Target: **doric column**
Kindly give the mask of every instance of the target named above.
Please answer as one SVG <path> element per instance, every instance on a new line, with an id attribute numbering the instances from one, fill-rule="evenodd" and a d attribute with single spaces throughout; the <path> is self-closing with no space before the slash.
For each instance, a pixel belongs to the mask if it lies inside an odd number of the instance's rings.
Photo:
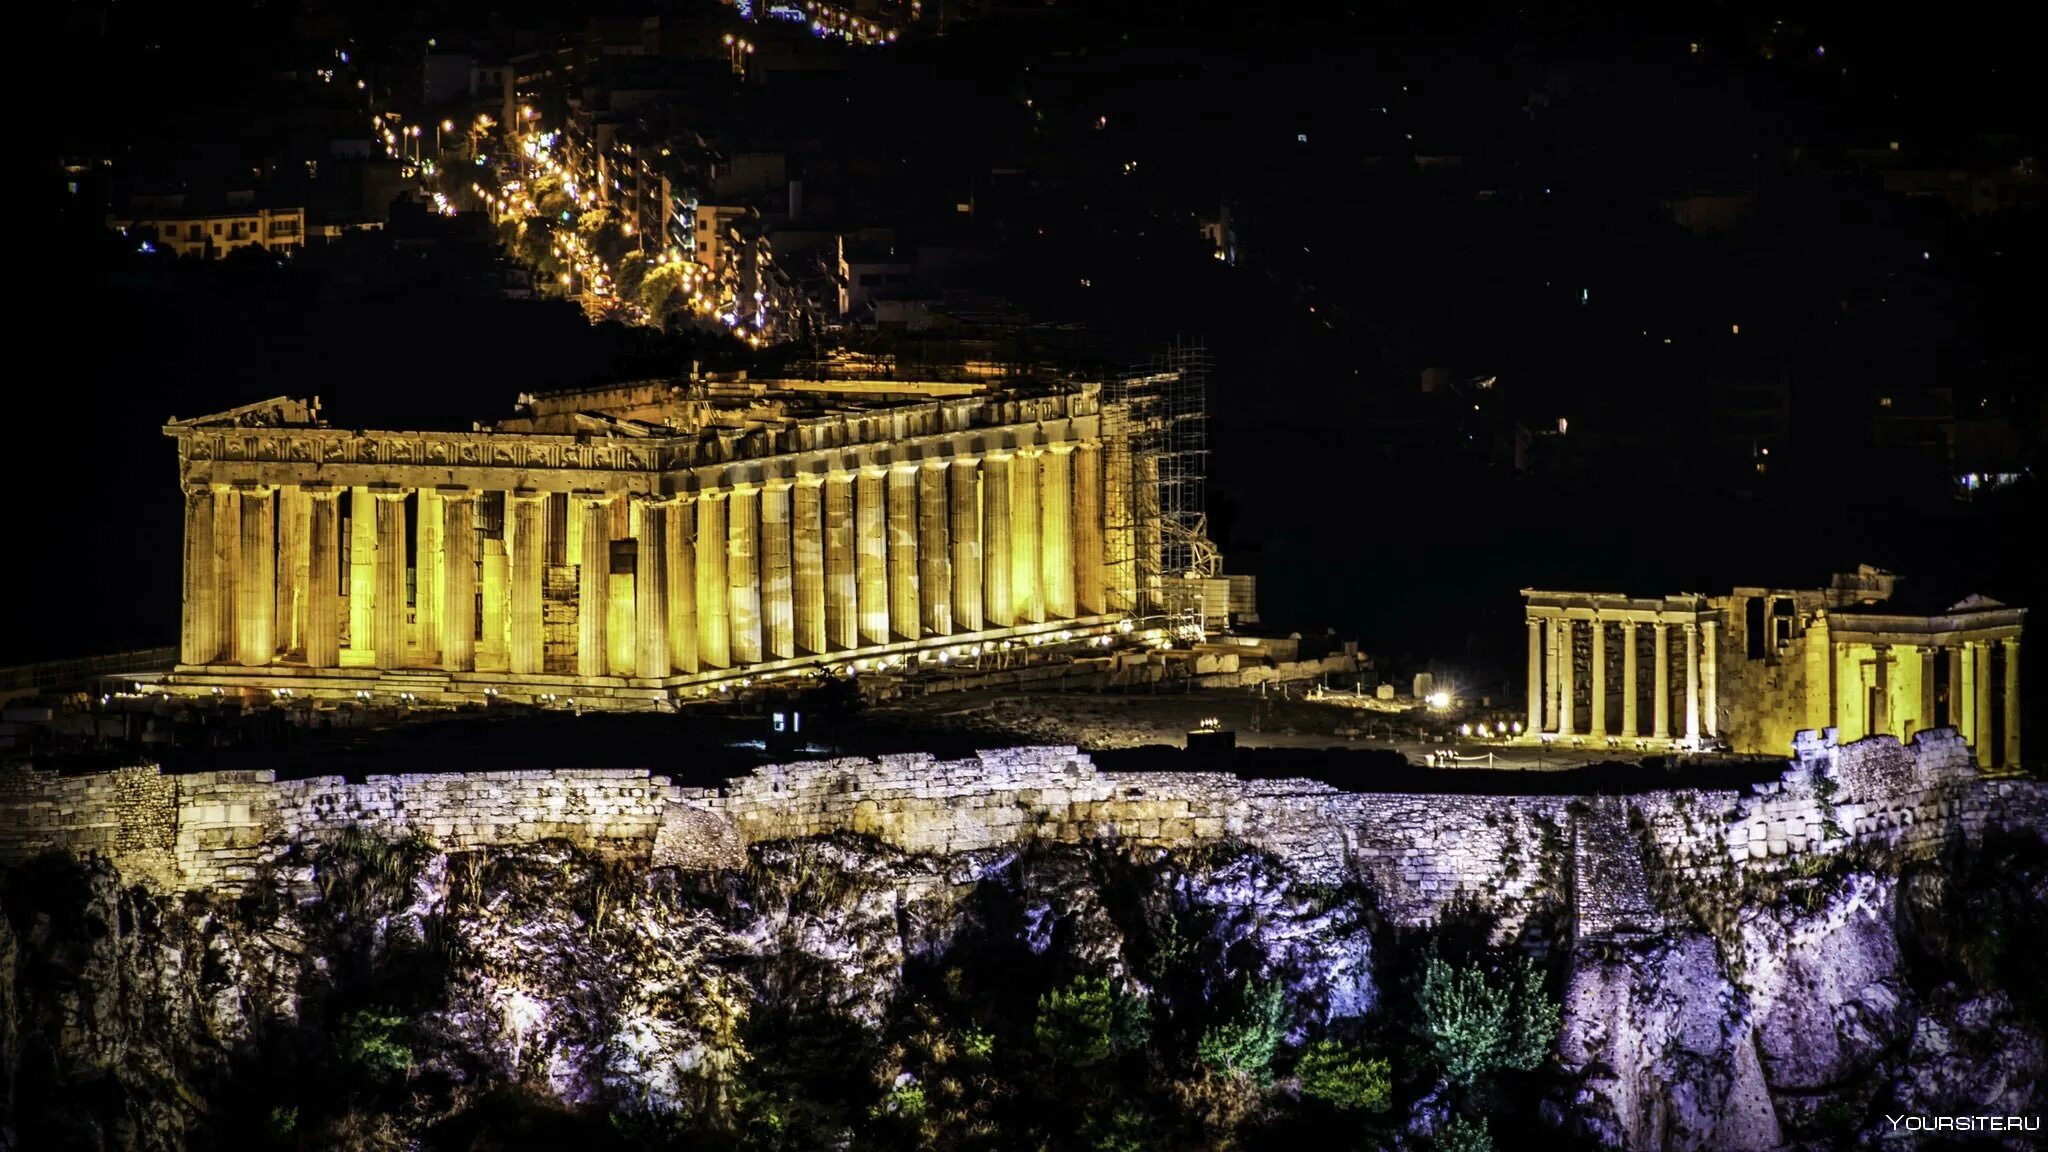
<path id="1" fill-rule="evenodd" d="M 1076 614 L 1075 566 L 1073 553 L 1072 490 L 1073 445 L 1062 443 L 1050 445 L 1042 460 L 1042 486 L 1040 498 L 1041 529 L 1040 540 L 1042 584 L 1046 615 L 1051 619 L 1072 619 Z"/>
<path id="2" fill-rule="evenodd" d="M 1622 704 L 1622 716 L 1623 734 L 1632 741 L 1640 736 L 1638 717 L 1638 701 L 1639 689 L 1638 678 L 1637 625 L 1635 621 L 1627 620 L 1622 622 L 1623 654 L 1623 674 L 1624 688 Z"/>
<path id="3" fill-rule="evenodd" d="M 673 501 L 656 496 L 638 495 L 638 530 L 636 549 L 634 605 L 636 640 L 634 670 L 637 678 L 665 679 L 670 673 L 670 660 L 667 565 L 669 556 L 666 509 Z"/>
<path id="4" fill-rule="evenodd" d="M 858 474 L 856 543 L 857 563 L 857 599 L 860 622 L 860 639 L 863 644 L 879 644 L 888 642 L 890 629 L 889 575 L 887 562 L 889 538 L 885 482 L 889 470 L 879 467 L 863 467 Z"/>
<path id="5" fill-rule="evenodd" d="M 1553 616 L 1544 621 L 1544 704 L 1543 731 L 1553 732 L 1558 730 L 1558 702 L 1561 677 L 1558 658 L 1560 629 L 1560 618 Z"/>
<path id="6" fill-rule="evenodd" d="M 215 496 L 210 486 L 198 485 L 185 488 L 184 551 L 180 662 L 189 665 L 211 664 L 218 656 L 219 629 L 216 617 L 215 538 L 214 516 Z"/>
<path id="7" fill-rule="evenodd" d="M 442 669 L 453 672 L 475 670 L 477 619 L 476 507 L 478 492 L 465 488 L 445 488 L 438 492 L 436 501 L 442 512 L 439 613 L 440 634 L 439 647 Z"/>
<path id="8" fill-rule="evenodd" d="M 610 493 L 580 493 L 575 495 L 572 514 L 580 520 L 578 607 L 578 645 L 577 674 L 582 677 L 600 677 L 610 674 L 609 627 L 610 554 L 612 509 Z"/>
<path id="9" fill-rule="evenodd" d="M 512 608 L 511 577 L 511 558 L 508 554 L 507 523 L 511 516 L 510 502 L 501 491 L 494 502 L 498 530 L 482 534 L 480 617 L 478 649 L 479 666 L 483 667 L 487 659 L 492 669 L 509 669 L 510 617 Z"/>
<path id="10" fill-rule="evenodd" d="M 418 488 L 414 563 L 415 611 L 414 629 L 420 664 L 432 665 L 440 663 L 440 613 L 438 604 L 441 582 L 443 519 L 441 502 L 432 488 Z"/>
<path id="11" fill-rule="evenodd" d="M 1527 719 L 1524 732 L 1532 738 L 1541 731 L 1542 707 L 1542 621 L 1533 616 L 1526 619 L 1527 637 Z"/>
<path id="12" fill-rule="evenodd" d="M 2002 639 L 2005 659 L 2005 674 L 2003 695 L 2004 727 L 2002 746 L 2002 765 L 2009 769 L 2018 769 L 2021 765 L 2021 727 L 2020 662 L 2019 637 L 2013 636 Z"/>
<path id="13" fill-rule="evenodd" d="M 375 505 L 376 547 L 374 562 L 375 599 L 372 632 L 376 666 L 382 670 L 406 666 L 406 555 L 405 488 L 374 488 L 371 493 Z"/>
<path id="14" fill-rule="evenodd" d="M 800 652 L 816 655 L 828 651 L 825 606 L 825 577 L 824 534 L 822 514 L 823 477 L 813 472 L 797 476 L 792 517 L 795 645 Z"/>
<path id="15" fill-rule="evenodd" d="M 976 632 L 982 629 L 982 549 L 979 479 L 979 461 L 971 456 L 953 459 L 950 469 L 950 516 L 952 617 L 955 628 L 963 632 Z"/>
<path id="16" fill-rule="evenodd" d="M 1016 623 L 1041 622 L 1045 619 L 1045 604 L 1041 578 L 1041 541 L 1040 504 L 1042 452 L 1035 447 L 1017 451 L 1012 472 L 1012 535 L 1011 596 Z"/>
<path id="17" fill-rule="evenodd" d="M 1718 737 L 1718 657 L 1720 624 L 1718 620 L 1710 619 L 1702 622 L 1701 681 L 1703 729 L 1708 737 Z"/>
<path id="18" fill-rule="evenodd" d="M 833 649 L 842 650 L 860 647 L 861 619 L 859 594 L 854 480 L 852 474 L 835 472 L 826 477 L 824 498 L 825 566 L 824 610 L 827 644 Z"/>
<path id="19" fill-rule="evenodd" d="M 700 639 L 697 613 L 696 538 L 696 500 L 686 496 L 664 505 L 668 522 L 665 533 L 667 557 L 666 567 L 668 627 L 671 666 L 678 672 L 687 675 L 699 672 Z"/>
<path id="20" fill-rule="evenodd" d="M 1653 623 L 1653 706 L 1652 713 L 1653 737 L 1660 740 L 1670 739 L 1669 710 L 1669 657 L 1668 624 L 1660 620 Z"/>
<path id="21" fill-rule="evenodd" d="M 1606 693 L 1605 652 L 1607 636 L 1604 623 L 1596 614 L 1591 623 L 1591 667 L 1592 693 L 1590 701 L 1590 734 L 1597 738 L 1605 738 L 1608 734 L 1606 719 Z"/>
<path id="22" fill-rule="evenodd" d="M 983 538 L 983 612 L 985 628 L 1007 628 L 1015 623 L 1011 582 L 1013 560 L 1011 535 L 1012 456 L 1005 452 L 996 452 L 985 457 L 982 491 Z"/>
<path id="23" fill-rule="evenodd" d="M 510 543 L 509 572 L 500 599 L 504 605 L 498 627 L 506 630 L 506 666 L 512 674 L 535 675 L 545 671 L 545 575 L 553 527 L 550 507 L 554 493 L 517 490 L 504 493 L 504 516 L 508 522 Z M 484 646 L 492 647 L 490 589 L 486 580 Z M 564 521 L 583 518 L 579 501 Z M 585 586 L 579 570 L 578 599 L 580 611 Z M 580 553 L 569 559 L 580 566 L 583 558 Z M 506 539 L 494 541 L 502 554 Z M 579 615 L 579 650 L 583 640 Z"/>
<path id="24" fill-rule="evenodd" d="M 950 465 L 947 460 L 925 461 L 918 473 L 919 522 L 918 527 L 919 589 L 921 624 L 925 634 L 943 636 L 953 632 L 952 608 L 951 555 L 947 482 Z"/>
<path id="25" fill-rule="evenodd" d="M 887 474 L 887 510 L 886 541 L 889 623 L 894 636 L 913 640 L 921 635 L 917 559 L 917 493 L 918 465 L 910 464 L 893 467 Z"/>
<path id="26" fill-rule="evenodd" d="M 1995 734 L 1993 718 L 1991 641 L 1978 641 L 1973 645 L 1976 666 L 1974 679 L 1975 699 L 1973 707 L 1976 733 L 1975 747 L 1977 764 L 1984 769 L 1994 765 L 1994 743 Z"/>
<path id="27" fill-rule="evenodd" d="M 762 661 L 761 594 L 758 539 L 760 492 L 754 485 L 741 483 L 732 488 L 727 507 L 727 551 L 726 568 L 731 658 L 735 664 L 754 664 Z"/>
<path id="28" fill-rule="evenodd" d="M 1099 443 L 1083 442 L 1078 446 L 1073 460 L 1074 516 L 1073 536 L 1076 606 L 1082 615 L 1100 614 L 1107 611 L 1104 588 L 1104 534 L 1102 452 Z"/>
<path id="29" fill-rule="evenodd" d="M 1974 748 L 1978 742 L 1978 721 L 1976 683 L 1976 642 L 1966 640 L 1960 647 L 1959 668 L 1952 668 L 1951 683 L 1951 707 L 1958 717 L 1956 726 L 1968 745 Z"/>
<path id="30" fill-rule="evenodd" d="M 280 484 L 276 490 L 274 515 L 276 554 L 274 581 L 272 638 L 275 652 L 290 652 L 297 648 L 296 639 L 304 566 L 303 519 L 299 512 L 302 499 L 299 484 Z"/>
<path id="31" fill-rule="evenodd" d="M 1834 683 L 1835 719 L 1839 739 L 1843 742 L 1851 742 L 1865 734 L 1864 696 L 1862 690 L 1860 672 L 1853 659 L 1853 648 L 1849 642 L 1837 641 L 1835 645 Z"/>
<path id="32" fill-rule="evenodd" d="M 1686 640 L 1685 722 L 1687 742 L 1696 745 L 1700 738 L 1699 658 L 1699 645 L 1698 626 L 1694 621 L 1683 624 Z"/>
<path id="33" fill-rule="evenodd" d="M 1559 617 L 1556 622 L 1558 634 L 1558 666 L 1559 684 L 1558 731 L 1562 737 L 1575 735 L 1575 714 L 1576 694 L 1573 623 L 1569 618 Z"/>
<path id="34" fill-rule="evenodd" d="M 348 626 L 349 647 L 352 651 L 366 653 L 374 652 L 375 556 L 377 543 L 375 501 L 370 488 L 358 485 L 350 489 L 348 556 L 349 571 Z"/>
<path id="35" fill-rule="evenodd" d="M 764 482 L 760 498 L 759 540 L 763 629 L 766 659 L 789 660 L 795 656 L 794 581 L 791 541 L 790 509 L 792 481 L 776 477 Z"/>
<path id="36" fill-rule="evenodd" d="M 706 669 L 725 669 L 731 666 L 727 565 L 726 514 L 729 501 L 725 490 L 700 492 L 696 504 L 696 561 L 699 652 L 701 666 Z"/>
<path id="37" fill-rule="evenodd" d="M 1890 689 L 1889 671 L 1891 660 L 1890 645 L 1880 643 L 1872 645 L 1875 683 L 1875 711 L 1869 718 L 1867 735 L 1891 734 Z"/>
<path id="38" fill-rule="evenodd" d="M 339 663 L 340 604 L 339 597 L 339 567 L 342 560 L 339 537 L 339 489 L 322 486 L 304 488 L 308 506 L 306 605 L 303 651 L 306 664 L 312 668 L 331 668 Z"/>
<path id="39" fill-rule="evenodd" d="M 218 660 L 226 662 L 238 660 L 237 625 L 240 611 L 238 593 L 241 562 L 241 502 L 239 493 L 232 486 L 222 486 L 216 490 L 214 525 L 214 564 Z"/>
<path id="40" fill-rule="evenodd" d="M 241 532 L 236 561 L 236 663 L 248 668 L 268 663 L 276 653 L 276 637 L 271 629 L 276 626 L 276 555 L 271 533 L 277 530 L 268 487 L 257 484 L 238 489 Z"/>
<path id="41" fill-rule="evenodd" d="M 1104 575 L 1108 610 L 1114 612 L 1137 612 L 1139 571 L 1134 509 L 1137 502 L 1126 406 L 1108 404 L 1103 412 L 1104 464 Z"/>

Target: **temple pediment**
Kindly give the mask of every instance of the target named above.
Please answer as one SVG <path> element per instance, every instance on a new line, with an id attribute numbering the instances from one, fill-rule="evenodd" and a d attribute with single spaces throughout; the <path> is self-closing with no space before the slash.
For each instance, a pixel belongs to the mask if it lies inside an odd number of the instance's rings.
<path id="1" fill-rule="evenodd" d="M 319 423 L 320 402 L 318 397 L 303 399 L 279 396 L 210 414 L 182 419 L 173 417 L 166 422 L 165 431 L 200 428 L 313 426 Z"/>

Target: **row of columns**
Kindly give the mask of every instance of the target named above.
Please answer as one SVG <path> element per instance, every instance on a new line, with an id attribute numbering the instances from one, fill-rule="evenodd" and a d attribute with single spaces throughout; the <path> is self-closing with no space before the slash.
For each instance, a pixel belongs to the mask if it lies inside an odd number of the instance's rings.
<path id="1" fill-rule="evenodd" d="M 486 656 L 520 675 L 548 671 L 549 562 L 575 565 L 575 674 L 657 677 L 1105 612 L 1102 451 L 1096 443 L 1056 445 L 752 483 L 685 496 L 570 493 L 568 521 L 550 525 L 548 492 L 506 492 L 502 531 L 485 537 L 475 489 L 355 488 L 347 541 L 342 540 L 338 488 L 309 485 L 196 486 L 187 491 L 182 661 L 263 665 L 294 652 L 315 669 L 343 663 L 342 635 L 361 662 L 387 668 L 424 664 L 463 672 Z M 413 588 L 408 602 L 407 498 L 416 495 Z M 342 563 L 350 565 L 345 628 L 338 580 Z M 549 542 L 552 531 L 565 531 L 575 545 Z"/>
<path id="2" fill-rule="evenodd" d="M 1653 676 L 1650 730 L 1644 734 L 1639 722 L 1638 621 L 1620 620 L 1623 656 L 1620 730 L 1611 728 L 1607 708 L 1607 621 L 1597 617 L 1583 622 L 1592 628 L 1590 651 L 1590 724 L 1583 733 L 1577 729 L 1577 673 L 1575 655 L 1576 620 L 1562 616 L 1530 616 L 1527 620 L 1528 646 L 1526 731 L 1531 734 L 1553 733 L 1560 736 L 1671 739 L 1669 621 L 1653 621 Z M 1685 738 L 1692 743 L 1718 735 L 1718 680 L 1719 620 L 1705 619 L 1679 622 L 1685 638 L 1683 716 Z"/>
<path id="3" fill-rule="evenodd" d="M 1848 739 L 1877 732 L 1907 738 L 1908 719 L 1893 715 L 1893 666 L 1899 666 L 1908 699 L 1919 711 L 1909 719 L 1912 726 L 1931 729 L 1941 718 L 1937 702 L 1937 662 L 1945 655 L 1947 663 L 1948 703 L 1946 722 L 1961 733 L 1981 767 L 2020 764 L 2021 730 L 2019 637 L 2011 636 L 1970 640 L 1944 645 L 1835 641 L 1829 719 Z M 1993 647 L 2003 648 L 2003 684 L 1993 687 L 1998 677 L 1993 662 Z M 1870 652 L 1870 676 L 1867 685 L 1859 670 L 1865 648 Z M 1858 698 L 1867 689 L 1868 703 Z M 1911 700 L 1916 685 L 1918 700 Z"/>

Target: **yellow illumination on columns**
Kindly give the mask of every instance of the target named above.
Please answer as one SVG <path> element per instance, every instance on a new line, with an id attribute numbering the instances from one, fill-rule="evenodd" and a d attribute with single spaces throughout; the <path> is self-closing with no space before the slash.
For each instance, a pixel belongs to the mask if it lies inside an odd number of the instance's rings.
<path id="1" fill-rule="evenodd" d="M 1840 742 L 1847 743 L 1861 738 L 1867 734 L 1867 705 L 1860 665 L 1856 658 L 1856 646 L 1847 642 L 1837 642 L 1836 647 L 1837 666 L 1836 677 L 1836 725 Z"/>
<path id="2" fill-rule="evenodd" d="M 760 583 L 758 539 L 760 492 L 753 484 L 733 485 L 727 508 L 727 548 L 726 571 L 732 660 L 737 664 L 759 663 L 762 658 L 762 634 L 760 616 Z"/>
<path id="3" fill-rule="evenodd" d="M 2021 714 L 2019 637 L 2011 636 L 2002 639 L 2005 659 L 2003 764 L 2005 768 L 2016 769 L 2021 766 Z"/>
<path id="4" fill-rule="evenodd" d="M 507 610 L 509 615 L 508 668 L 513 674 L 538 675 L 545 669 L 544 593 L 546 558 L 548 547 L 550 493 L 531 491 L 509 491 L 505 498 L 510 528 L 510 572 Z M 573 509 L 571 519 L 582 519 Z"/>
<path id="5" fill-rule="evenodd" d="M 237 593 L 241 532 L 240 496 L 232 487 L 220 486 L 215 491 L 214 534 L 214 564 L 217 641 L 215 648 L 219 661 L 233 661 L 237 655 L 236 640 L 238 609 Z"/>
<path id="6" fill-rule="evenodd" d="M 1077 447 L 1073 463 L 1075 600 L 1079 612 L 1085 616 L 1106 612 L 1104 560 L 1103 461 L 1100 443 L 1084 442 Z"/>
<path id="7" fill-rule="evenodd" d="M 1559 669 L 1560 618 L 1553 615 L 1545 621 L 1544 670 L 1544 714 L 1542 730 L 1549 732 L 1558 731 L 1558 706 L 1561 677 Z"/>
<path id="8" fill-rule="evenodd" d="M 696 503 L 694 497 L 685 496 L 667 505 L 667 572 L 668 626 L 672 668 L 683 674 L 696 674 L 699 670 L 700 637 L 698 632 L 696 573 Z"/>
<path id="9" fill-rule="evenodd" d="M 668 593 L 666 571 L 668 558 L 666 501 L 658 497 L 636 496 L 638 528 L 635 571 L 634 608 L 636 643 L 634 673 L 641 678 L 660 679 L 669 676 L 671 656 L 668 635 Z"/>
<path id="10" fill-rule="evenodd" d="M 850 649 L 860 646 L 860 622 L 854 481 L 851 473 L 835 472 L 826 478 L 823 505 L 825 582 L 823 596 L 827 644 L 834 649 Z"/>
<path id="11" fill-rule="evenodd" d="M 441 489 L 436 498 L 442 512 L 440 580 L 440 656 L 443 669 L 451 672 L 470 671 L 475 669 L 477 618 L 476 508 L 478 492 L 464 488 Z"/>
<path id="12" fill-rule="evenodd" d="M 486 533 L 482 540 L 480 623 L 477 659 L 478 667 L 494 670 L 509 670 L 509 654 L 512 642 L 510 619 L 513 607 L 511 567 L 508 545 L 516 547 L 517 527 L 508 492 L 498 500 L 499 529 L 496 535 Z M 534 534 L 545 540 L 545 529 Z M 577 518 L 572 514 L 566 517 L 572 521 Z"/>
<path id="13" fill-rule="evenodd" d="M 794 582 L 790 512 L 792 483 L 789 479 L 770 479 L 764 483 L 760 501 L 759 538 L 763 627 L 767 660 L 786 660 L 795 656 Z"/>
<path id="14" fill-rule="evenodd" d="M 433 665 L 440 663 L 441 627 L 440 599 L 443 555 L 443 506 L 435 491 L 425 487 L 418 489 L 415 561 L 415 629 L 420 664 Z"/>
<path id="15" fill-rule="evenodd" d="M 1042 487 L 1040 497 L 1041 529 L 1041 579 L 1046 614 L 1050 619 L 1072 619 L 1076 614 L 1076 592 L 1074 583 L 1072 469 L 1074 461 L 1073 444 L 1052 444 L 1042 459 Z"/>
<path id="16" fill-rule="evenodd" d="M 308 507 L 306 605 L 303 649 L 306 663 L 311 668 L 331 668 L 339 663 L 340 605 L 338 591 L 341 556 L 339 536 L 339 490 L 328 486 L 308 487 L 304 489 Z"/>
<path id="17" fill-rule="evenodd" d="M 949 635 L 953 630 L 951 572 L 951 553 L 947 480 L 951 464 L 945 460 L 925 461 L 917 474 L 919 515 L 918 531 L 919 597 L 923 632 L 928 635 Z"/>
<path id="18" fill-rule="evenodd" d="M 822 506 L 824 479 L 815 472 L 798 475 L 793 496 L 791 528 L 793 559 L 795 645 L 800 652 L 816 655 L 828 651 L 826 636 L 824 535 Z"/>
<path id="19" fill-rule="evenodd" d="M 272 639 L 274 652 L 289 652 L 298 648 L 296 641 L 304 566 L 303 519 L 298 510 L 302 500 L 298 484 L 282 484 L 277 487 L 273 514 L 276 551 L 273 603 L 273 624 Z"/>
<path id="20" fill-rule="evenodd" d="M 374 648 L 374 626 L 376 527 L 375 502 L 369 487 L 357 485 L 350 490 L 349 538 L 347 543 L 350 574 L 348 603 L 349 617 L 348 639 L 351 652 L 370 653 Z"/>
<path id="21" fill-rule="evenodd" d="M 951 569 L 952 621 L 955 628 L 964 632 L 976 632 L 982 629 L 982 555 L 979 479 L 979 461 L 971 457 L 959 457 L 952 460 L 949 472 Z"/>
<path id="22" fill-rule="evenodd" d="M 1702 622 L 1701 680 L 1703 728 L 1708 737 L 1719 736 L 1718 715 L 1718 675 L 1719 621 L 1710 619 Z"/>
<path id="23" fill-rule="evenodd" d="M 1603 740 L 1608 734 L 1606 718 L 1606 678 L 1605 663 L 1606 633 L 1604 621 L 1596 614 L 1590 624 L 1591 647 L 1590 652 L 1591 677 L 1590 718 L 1590 734 Z"/>
<path id="24" fill-rule="evenodd" d="M 1974 710 L 1976 733 L 1975 750 L 1978 765 L 1983 768 L 1992 768 L 1994 761 L 1994 730 L 1993 723 L 1991 641 L 1979 641 L 1974 644 L 1975 668 L 1974 686 L 1975 694 Z"/>
<path id="25" fill-rule="evenodd" d="M 404 488 L 374 488 L 371 493 L 375 508 L 376 548 L 373 567 L 375 600 L 372 627 L 372 639 L 377 667 L 385 670 L 405 666 L 405 619 L 407 606 L 405 596 L 406 558 Z"/>
<path id="26" fill-rule="evenodd" d="M 1638 654 L 1637 649 L 1638 635 L 1636 621 L 1626 620 L 1622 622 L 1623 654 L 1623 678 L 1622 723 L 1624 736 L 1633 741 L 1640 736 L 1638 717 Z"/>
<path id="27" fill-rule="evenodd" d="M 1936 728 L 1937 648 L 1922 644 L 1918 649 L 1919 656 L 1917 701 L 1918 711 L 1914 732 Z"/>
<path id="28" fill-rule="evenodd" d="M 984 612 L 985 627 L 1010 628 L 1015 622 L 1011 591 L 1012 555 L 1011 534 L 1012 458 L 1008 452 L 994 452 L 985 457 L 982 493 Z"/>
<path id="29" fill-rule="evenodd" d="M 1685 710 L 1686 738 L 1689 743 L 1696 745 L 1701 738 L 1699 683 L 1699 643 L 1698 626 L 1694 621 L 1683 624 L 1686 640 L 1686 685 Z"/>
<path id="30" fill-rule="evenodd" d="M 1558 651 L 1559 700 L 1557 717 L 1559 735 L 1568 737 L 1575 734 L 1575 702 L 1576 692 L 1573 623 L 1570 619 L 1561 617 L 1556 620 Z"/>
<path id="31" fill-rule="evenodd" d="M 707 669 L 725 669 L 731 666 L 728 596 L 726 524 L 727 494 L 720 490 L 700 492 L 696 502 L 696 560 L 699 654 L 701 665 Z"/>
<path id="32" fill-rule="evenodd" d="M 1654 690 L 1652 715 L 1653 737 L 1660 740 L 1668 739 L 1670 735 L 1669 714 L 1669 658 L 1668 623 L 1660 620 L 1653 623 L 1653 682 Z"/>
<path id="33" fill-rule="evenodd" d="M 580 534 L 577 675 L 584 677 L 602 677 L 610 672 L 609 623 L 611 495 L 580 493 L 572 499 L 572 513 L 581 520 Z"/>
<path id="34" fill-rule="evenodd" d="M 1527 717 L 1525 731 L 1532 738 L 1541 731 L 1542 707 L 1542 684 L 1541 621 L 1534 617 L 1526 619 L 1527 641 Z"/>
<path id="35" fill-rule="evenodd" d="M 236 661 L 243 666 L 268 665 L 275 656 L 274 621 L 275 572 L 273 491 L 269 486 L 253 485 L 239 488 L 239 564 L 236 576 Z"/>
<path id="36" fill-rule="evenodd" d="M 890 610 L 887 558 L 889 538 L 885 482 L 888 469 L 864 466 L 858 475 L 856 541 L 858 576 L 858 605 L 861 641 L 868 643 L 885 643 L 889 640 Z"/>
<path id="37" fill-rule="evenodd" d="M 1037 623 L 1045 620 L 1045 603 L 1041 579 L 1041 526 L 1039 514 L 1042 452 L 1034 447 L 1017 451 L 1012 473 L 1012 502 L 1011 517 L 1012 537 L 1011 594 L 1013 611 L 1018 623 Z"/>
<path id="38" fill-rule="evenodd" d="M 1889 734 L 1891 730 L 1890 694 L 1891 690 L 1889 671 L 1891 660 L 1890 646 L 1885 644 L 1872 644 L 1875 712 L 1868 719 L 1868 733 L 1874 735 Z"/>
<path id="39" fill-rule="evenodd" d="M 187 665 L 209 664 L 217 658 L 219 634 L 216 597 L 214 520 L 215 496 L 210 486 L 198 485 L 185 488 L 184 565 L 180 662 Z"/>
<path id="40" fill-rule="evenodd" d="M 889 622 L 892 633 L 898 638 L 915 639 L 920 636 L 917 549 L 917 464 L 892 467 L 887 474 L 887 511 L 886 540 Z"/>

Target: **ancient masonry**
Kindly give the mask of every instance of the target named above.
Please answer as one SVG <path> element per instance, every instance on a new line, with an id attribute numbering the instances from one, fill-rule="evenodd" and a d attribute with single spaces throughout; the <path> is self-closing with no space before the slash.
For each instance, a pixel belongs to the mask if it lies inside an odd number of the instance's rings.
<path id="1" fill-rule="evenodd" d="M 1499 909 L 1511 923 L 1548 896 L 1570 899 L 1580 932 L 1619 934 L 1654 930 L 1660 919 L 1648 888 L 1648 870 L 1705 877 L 1795 867 L 1853 847 L 1924 856 L 1995 826 L 2038 836 L 2048 827 L 2048 789 L 2038 781 L 1982 778 L 1960 736 L 1948 730 L 1923 733 L 1908 745 L 1886 736 L 1838 746 L 1829 734 L 1804 733 L 1783 779 L 1746 791 L 1674 790 L 1611 798 L 1356 793 L 1302 780 L 1254 781 L 1210 773 L 1101 773 L 1074 747 L 1029 747 L 986 752 L 968 761 L 939 761 L 924 755 L 818 761 L 761 768 L 720 788 L 683 788 L 641 770 L 527 771 L 279 780 L 266 771 L 163 776 L 152 766 L 75 777 L 21 768 L 0 775 L 0 867 L 52 850 L 109 857 L 128 879 L 161 890 L 240 890 L 293 849 L 356 826 L 390 837 L 421 836 L 449 853 L 525 845 L 555 838 L 630 862 L 701 869 L 737 864 L 752 843 L 842 833 L 866 835 L 911 853 L 943 854 L 1047 842 L 1109 841 L 1173 849 L 1234 840 L 1270 851 L 1322 882 L 1365 881 L 1397 920 L 1424 922 L 1461 894 Z"/>
<path id="2" fill-rule="evenodd" d="M 330 427 L 313 401 L 279 398 L 164 426 L 176 442 L 185 509 L 181 654 L 167 690 L 348 699 L 372 695 L 426 703 L 573 699 L 584 708 L 656 708 L 746 682 L 830 666 L 875 667 L 1029 644 L 1080 644 L 1131 624 L 1158 547 L 1121 511 L 1147 482 L 1134 470 L 1128 414 L 1090 381 L 1021 386 L 893 381 L 754 381 L 711 394 L 656 382 L 522 398 L 516 417 L 463 432 L 364 431 Z"/>

